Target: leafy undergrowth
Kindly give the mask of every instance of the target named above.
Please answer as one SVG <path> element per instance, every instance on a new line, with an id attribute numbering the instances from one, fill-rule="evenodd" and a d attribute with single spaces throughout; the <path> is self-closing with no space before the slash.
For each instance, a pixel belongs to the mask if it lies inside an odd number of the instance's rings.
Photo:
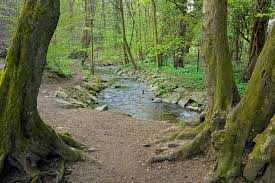
<path id="1" fill-rule="evenodd" d="M 197 68 L 196 62 L 187 62 L 183 68 L 173 68 L 172 62 L 168 62 L 164 67 L 158 68 L 154 61 L 148 60 L 138 62 L 140 77 L 147 81 L 154 87 L 156 87 L 157 95 L 160 96 L 165 95 L 172 92 L 178 88 L 182 88 L 186 89 L 190 91 L 202 91 L 205 89 L 204 82 L 204 71 L 202 67 Z M 235 77 L 239 91 L 242 95 L 245 92 L 247 84 L 242 82 L 241 77 L 241 73 L 236 71 Z M 122 70 L 129 73 L 133 71 L 133 66 L 129 64 L 121 67 Z"/>
<path id="2" fill-rule="evenodd" d="M 160 68 L 153 62 L 149 60 L 139 61 L 138 67 L 139 66 L 140 75 L 143 79 L 147 81 L 154 87 L 156 87 L 157 95 L 160 96 L 173 92 L 176 88 L 184 88 L 193 91 L 201 91 L 204 89 L 203 74 L 202 68 L 197 71 L 196 65 L 186 64 L 184 68 L 180 68 L 176 69 L 171 65 L 173 64 L 168 64 Z M 133 66 L 129 65 L 122 66 L 122 70 L 129 72 L 133 70 Z"/>
<path id="3" fill-rule="evenodd" d="M 72 77 L 74 73 L 71 67 L 74 61 L 68 58 L 68 57 L 70 50 L 66 43 L 60 42 L 56 42 L 58 43 L 53 43 L 50 45 L 47 57 L 47 64 L 46 69 L 50 72 L 52 72 L 56 74 L 61 77 L 67 78 L 71 78 Z"/>

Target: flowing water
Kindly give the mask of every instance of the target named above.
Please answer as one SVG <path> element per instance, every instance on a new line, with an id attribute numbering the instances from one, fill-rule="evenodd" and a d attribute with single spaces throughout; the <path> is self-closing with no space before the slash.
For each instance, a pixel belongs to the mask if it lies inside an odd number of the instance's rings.
<path id="1" fill-rule="evenodd" d="M 156 120 L 174 122 L 191 122 L 198 119 L 199 114 L 197 113 L 188 111 L 176 104 L 172 104 L 160 102 L 154 102 L 155 97 L 154 93 L 151 89 L 147 84 L 137 80 L 138 79 L 125 76 L 119 76 L 114 72 L 116 68 L 109 66 L 107 67 L 99 67 L 98 71 L 103 79 L 108 81 L 112 80 L 113 82 L 112 86 L 102 91 L 99 96 L 99 101 L 100 105 L 106 104 L 111 111 L 115 111 L 124 113 L 130 115 L 135 118 L 139 119 L 148 120 Z"/>

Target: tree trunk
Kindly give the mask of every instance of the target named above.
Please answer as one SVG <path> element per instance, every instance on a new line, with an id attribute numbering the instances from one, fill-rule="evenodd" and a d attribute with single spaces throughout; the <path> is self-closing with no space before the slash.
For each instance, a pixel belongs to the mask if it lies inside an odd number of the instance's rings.
<path id="1" fill-rule="evenodd" d="M 92 4 L 91 0 L 85 0 L 85 21 L 83 33 L 82 42 L 84 48 L 88 48 L 90 45 L 91 41 L 91 37 L 92 21 L 92 7 L 91 3 Z"/>
<path id="2" fill-rule="evenodd" d="M 56 28 L 59 17 L 59 11 L 60 2 L 56 0 L 45 0 L 43 1 L 33 0 L 24 1 L 24 5 L 21 14 L 16 32 L 6 60 L 7 64 L 2 76 L 0 83 L 0 179 L 2 179 L 9 166 L 15 167 L 23 173 L 35 179 L 39 177 L 37 164 L 39 160 L 44 160 L 50 155 L 56 155 L 61 157 L 66 160 L 79 160 L 81 157 L 81 153 L 75 149 L 68 146 L 55 131 L 44 123 L 39 116 L 37 108 L 37 97 L 46 60 L 46 56 L 49 44 L 53 34 Z"/>
<path id="3" fill-rule="evenodd" d="M 253 148 L 253 140 L 258 134 L 262 133 L 269 124 L 271 119 L 275 112 L 275 67 L 275 30 L 273 29 L 258 59 L 255 69 L 249 82 L 248 89 L 245 95 L 238 106 L 234 109 L 232 114 L 228 117 L 225 130 L 220 133 L 217 141 L 221 144 L 218 157 L 218 163 L 215 175 L 220 179 L 228 180 L 242 174 L 242 163 L 246 156 Z M 258 152 L 258 147 L 264 145 L 264 138 L 262 142 L 260 142 L 260 136 L 256 140 L 256 144 L 253 150 L 249 157 L 250 157 L 245 170 L 245 176 L 250 180 L 254 180 L 256 177 L 250 173 L 252 172 L 259 173 L 261 168 L 258 167 L 264 167 L 262 163 L 254 160 L 261 157 L 254 152 Z M 253 171 L 248 167 L 255 166 Z"/>
<path id="4" fill-rule="evenodd" d="M 206 64 L 206 86 L 208 94 L 208 106 L 206 118 L 206 122 L 193 129 L 188 129 L 180 133 L 176 138 L 186 137 L 190 138 L 190 136 L 195 138 L 190 143 L 186 143 L 179 151 L 168 156 L 158 156 L 151 159 L 152 162 L 164 161 L 165 160 L 184 159 L 204 151 L 210 145 L 211 136 L 220 130 L 224 128 L 226 116 L 235 103 L 234 99 L 235 87 L 233 77 L 233 67 L 230 59 L 227 32 L 227 0 L 204 0 L 204 18 L 205 16 L 204 25 L 204 53 Z"/>
<path id="5" fill-rule="evenodd" d="M 244 78 L 245 82 L 249 80 L 254 70 L 257 60 L 257 59 L 263 48 L 266 39 L 266 35 L 268 24 L 269 19 L 267 15 L 260 16 L 257 14 L 263 13 L 267 13 L 271 4 L 271 0 L 256 0 L 254 16 L 254 23 L 252 29 L 252 34 L 250 43 L 249 60 L 248 64 Z"/>
<path id="6" fill-rule="evenodd" d="M 159 41 L 158 34 L 158 28 L 156 10 L 156 5 L 155 0 L 151 0 L 152 7 L 153 21 L 154 38 L 155 42 L 154 40 L 156 52 L 155 56 L 156 62 L 159 68 L 160 67 L 161 67 L 163 63 L 162 64 L 161 56 L 158 50 Z"/>
<path id="7" fill-rule="evenodd" d="M 179 49 L 178 50 L 177 52 L 176 50 L 176 54 L 174 62 L 174 67 L 176 68 L 180 68 L 184 67 L 184 56 L 187 51 L 186 52 L 187 47 L 186 49 L 186 42 L 185 45 L 184 45 Z M 186 23 L 183 18 L 181 18 L 180 23 L 180 27 L 179 36 L 184 39 L 186 40 L 186 37 L 187 27 Z"/>
<path id="8" fill-rule="evenodd" d="M 132 52 L 127 40 L 126 31 L 125 21 L 124 14 L 123 0 L 119 0 L 119 8 L 121 16 L 122 30 L 123 36 L 122 34 L 123 38 L 123 46 L 125 58 L 125 62 L 128 61 L 130 61 L 134 67 L 135 70 L 139 69 L 138 68 L 133 57 Z"/>

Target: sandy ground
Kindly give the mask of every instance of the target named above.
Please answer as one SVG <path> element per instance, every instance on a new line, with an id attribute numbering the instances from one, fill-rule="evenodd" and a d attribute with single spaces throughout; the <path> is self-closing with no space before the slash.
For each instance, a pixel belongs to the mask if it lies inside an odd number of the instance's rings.
<path id="1" fill-rule="evenodd" d="M 148 143 L 161 136 L 163 131 L 172 125 L 163 122 L 153 121 L 143 121 L 134 119 L 126 115 L 110 112 L 100 112 L 89 109 L 65 109 L 55 102 L 54 94 L 59 86 L 74 85 L 81 81 L 81 77 L 74 81 L 63 81 L 58 84 L 44 85 L 41 88 L 38 103 L 38 107 L 41 115 L 44 120 L 58 131 L 71 133 L 76 139 L 85 144 L 96 149 L 96 152 L 91 152 L 87 155 L 95 159 L 100 163 L 95 163 L 91 161 L 80 162 L 70 165 L 72 173 L 66 177 L 66 181 L 74 183 L 152 183 L 198 183 L 205 182 L 205 178 L 209 171 L 213 163 L 205 158 L 199 156 L 187 161 L 171 162 L 167 162 L 151 165 L 147 163 L 148 159 L 154 154 L 155 147 L 144 147 L 143 145 Z"/>

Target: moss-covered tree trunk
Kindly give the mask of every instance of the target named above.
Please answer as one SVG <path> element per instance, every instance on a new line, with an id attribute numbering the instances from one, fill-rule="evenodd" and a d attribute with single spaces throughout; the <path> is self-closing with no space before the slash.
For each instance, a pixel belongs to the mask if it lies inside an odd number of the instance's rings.
<path id="1" fill-rule="evenodd" d="M 271 163 L 271 154 L 264 156 L 267 153 L 271 153 L 271 151 L 265 152 L 266 145 L 266 141 L 274 140 L 274 119 L 270 121 L 275 112 L 275 33 L 275 29 L 273 29 L 258 59 L 256 66 L 249 83 L 247 92 L 241 101 L 228 118 L 226 124 L 225 130 L 220 132 L 219 137 L 217 140 L 221 145 L 219 148 L 218 163 L 217 168 L 215 173 L 218 178 L 228 180 L 233 178 L 242 174 L 242 168 L 248 153 L 251 152 L 249 156 L 249 161 L 247 162 L 244 176 L 250 180 L 255 180 L 260 173 L 261 170 L 265 170 L 264 167 Z M 256 145 L 254 146 L 253 140 L 255 139 Z M 272 151 L 274 151 L 274 143 L 272 146 Z M 271 133 L 263 131 L 269 131 L 271 127 Z M 265 128 L 269 125 L 272 125 L 267 129 Z M 275 178 L 273 173 L 273 175 L 273 181 Z M 274 152 L 272 155 L 274 159 Z"/>
<path id="2" fill-rule="evenodd" d="M 39 116 L 37 108 L 37 99 L 42 75 L 46 61 L 46 56 L 49 44 L 58 22 L 60 11 L 60 2 L 57 0 L 25 0 L 19 20 L 18 26 L 6 59 L 7 63 L 0 82 L 0 178 L 1 180 L 10 167 L 14 167 L 23 173 L 34 178 L 38 178 L 39 174 L 37 168 L 39 161 L 45 159 L 50 155 L 55 155 L 67 160 L 79 160 L 82 154 L 77 150 L 68 146 L 56 132 L 44 123 Z"/>
<path id="3" fill-rule="evenodd" d="M 168 156 L 160 156 L 152 158 L 153 163 L 155 161 L 171 160 L 180 158 L 187 158 L 195 154 L 202 152 L 210 143 L 212 134 L 224 128 L 226 116 L 233 106 L 236 101 L 234 100 L 236 91 L 233 76 L 233 70 L 230 58 L 227 34 L 227 0 L 205 0 L 204 3 L 204 52 L 206 63 L 206 83 L 208 95 L 208 106 L 206 118 L 206 121 L 198 127 L 191 129 L 187 128 L 175 138 L 187 138 L 194 137 L 193 141 L 184 145 L 181 150 Z"/>

